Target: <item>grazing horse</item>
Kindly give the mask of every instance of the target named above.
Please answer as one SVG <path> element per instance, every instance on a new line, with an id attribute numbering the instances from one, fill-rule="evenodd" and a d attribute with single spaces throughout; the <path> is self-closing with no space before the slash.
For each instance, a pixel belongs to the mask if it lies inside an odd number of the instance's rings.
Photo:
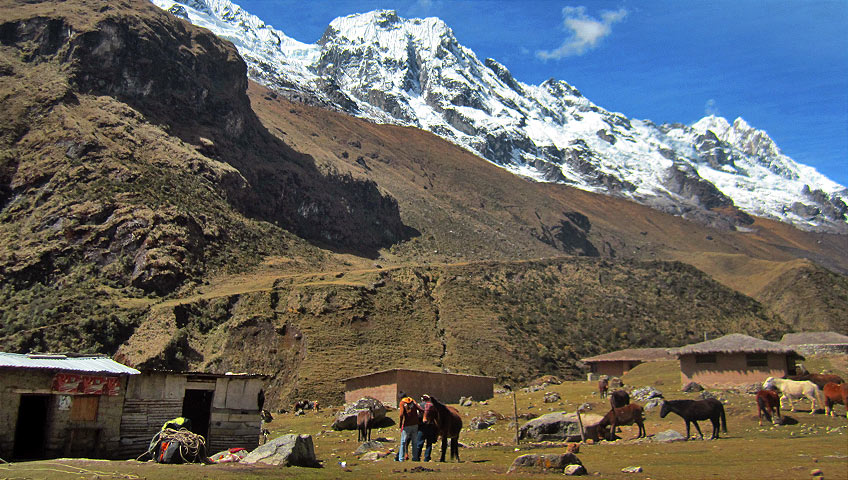
<path id="1" fill-rule="evenodd" d="M 602 378 L 598 383 L 598 387 L 599 393 L 601 398 L 606 398 L 608 392 L 609 382 L 607 378 Z"/>
<path id="2" fill-rule="evenodd" d="M 840 384 L 845 382 L 840 376 L 831 374 L 817 374 L 806 372 L 799 375 L 787 376 L 786 379 L 798 381 L 810 381 L 815 384 L 818 388 L 823 389 L 827 383 L 833 383 Z"/>
<path id="3" fill-rule="evenodd" d="M 463 425 L 462 419 L 458 411 L 454 408 L 443 404 L 434 397 L 426 395 L 421 398 L 428 399 L 432 402 L 434 408 L 428 411 L 432 413 L 432 418 L 425 412 L 424 422 L 431 424 L 435 427 L 437 437 L 441 437 L 441 454 L 440 461 L 444 463 L 448 445 L 448 439 L 450 439 L 450 457 L 452 461 L 455 458 L 459 463 L 459 445 L 458 438 Z"/>
<path id="4" fill-rule="evenodd" d="M 602 419 L 598 424 L 598 428 L 608 440 L 613 441 L 615 438 L 615 430 L 617 426 L 636 424 L 639 429 L 638 436 L 633 438 L 641 438 L 646 436 L 646 431 L 644 425 L 644 421 L 643 408 L 637 404 L 629 404 L 622 407 L 611 409 Z"/>
<path id="5" fill-rule="evenodd" d="M 758 408 L 758 413 L 759 425 L 762 426 L 762 417 L 765 416 L 768 421 L 774 423 L 774 418 L 780 418 L 780 400 L 778 394 L 772 390 L 759 390 L 756 395 L 756 401 Z"/>
<path id="6" fill-rule="evenodd" d="M 839 403 L 846 406 L 846 418 L 848 418 L 848 384 L 844 383 L 839 384 L 833 383 L 827 383 L 823 390 L 826 414 L 834 416 L 833 409 L 834 403 Z"/>
<path id="7" fill-rule="evenodd" d="M 373 427 L 374 416 L 371 407 L 369 409 L 357 412 L 356 422 L 357 424 L 358 437 L 357 441 L 371 441 L 371 431 Z"/>
<path id="8" fill-rule="evenodd" d="M 763 389 L 776 389 L 781 392 L 781 403 L 785 397 L 789 402 L 791 411 L 795 411 L 794 405 L 792 401 L 793 398 L 797 398 L 805 397 L 811 401 L 811 409 L 810 414 L 814 414 L 817 409 L 816 404 L 820 409 L 823 405 L 821 398 L 821 391 L 812 381 L 796 381 L 787 379 L 768 377 L 763 384 Z"/>
<path id="9" fill-rule="evenodd" d="M 699 426 L 698 421 L 710 419 L 713 429 L 711 440 L 719 438 L 719 419 L 723 433 L 727 433 L 725 413 L 723 405 L 719 400 L 712 398 L 703 400 L 667 400 L 663 402 L 660 414 L 660 418 L 665 418 L 669 412 L 673 412 L 683 418 L 686 423 L 686 439 L 688 440 L 690 436 L 690 422 L 694 424 L 702 440 L 704 438 Z"/>
<path id="10" fill-rule="evenodd" d="M 610 404 L 612 409 L 624 407 L 630 403 L 630 398 L 628 393 L 624 390 L 615 390 L 609 394 L 610 400 Z"/>

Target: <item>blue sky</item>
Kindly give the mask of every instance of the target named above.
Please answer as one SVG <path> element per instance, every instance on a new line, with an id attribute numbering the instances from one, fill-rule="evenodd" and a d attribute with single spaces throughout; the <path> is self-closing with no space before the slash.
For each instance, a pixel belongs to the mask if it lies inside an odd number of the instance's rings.
<path id="1" fill-rule="evenodd" d="M 456 0 L 234 0 L 239 5 L 300 42 L 315 43 L 333 18 L 383 8 L 396 10 L 403 18 L 437 16 L 449 25 L 460 43 L 473 50 L 481 60 L 490 56 L 506 66 L 522 83 L 537 84 L 551 77 L 571 83 L 594 103 L 632 118 L 649 119 L 657 123 L 691 123 L 712 112 L 732 120 L 741 116 L 752 126 L 766 131 L 786 154 L 801 163 L 811 165 L 836 182 L 848 186 L 848 0 L 816 1 L 778 1 L 724 0 L 702 1 L 658 0 L 646 1 Z"/>

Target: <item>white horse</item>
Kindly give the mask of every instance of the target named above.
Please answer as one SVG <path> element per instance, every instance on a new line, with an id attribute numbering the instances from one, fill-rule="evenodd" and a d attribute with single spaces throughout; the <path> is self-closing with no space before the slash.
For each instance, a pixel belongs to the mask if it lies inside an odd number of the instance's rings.
<path id="1" fill-rule="evenodd" d="M 811 381 L 799 381 L 770 377 L 763 382 L 763 389 L 776 389 L 781 392 L 782 396 L 780 398 L 781 404 L 785 397 L 789 402 L 791 412 L 795 411 L 792 400 L 805 397 L 811 401 L 811 414 L 815 413 L 816 409 L 822 407 L 823 403 L 821 390 Z"/>

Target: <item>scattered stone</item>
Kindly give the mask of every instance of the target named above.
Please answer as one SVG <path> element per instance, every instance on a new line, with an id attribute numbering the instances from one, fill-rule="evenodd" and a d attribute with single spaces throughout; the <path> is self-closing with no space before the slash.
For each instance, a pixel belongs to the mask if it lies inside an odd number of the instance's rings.
<path id="1" fill-rule="evenodd" d="M 459 405 L 464 407 L 468 407 L 472 406 L 473 399 L 471 396 L 467 397 L 462 396 L 464 397 L 460 397 L 459 401 Z"/>
<path id="2" fill-rule="evenodd" d="M 820 469 L 813 469 L 810 473 L 811 476 L 816 477 L 823 477 L 823 471 Z"/>
<path id="3" fill-rule="evenodd" d="M 530 382 L 529 386 L 540 386 L 544 387 L 550 385 L 558 385 L 563 382 L 557 377 L 553 375 L 545 375 Z"/>
<path id="4" fill-rule="evenodd" d="M 361 456 L 359 460 L 366 461 L 377 461 L 383 458 L 390 456 L 392 452 L 384 451 L 370 451 Z"/>
<path id="5" fill-rule="evenodd" d="M 572 464 L 565 467 L 563 474 L 570 476 L 575 476 L 586 475 L 587 471 L 583 465 Z"/>
<path id="6" fill-rule="evenodd" d="M 643 470 L 641 466 L 630 466 L 621 469 L 621 472 L 626 473 L 641 473 Z"/>
<path id="7" fill-rule="evenodd" d="M 509 468 L 507 473 L 520 472 L 563 472 L 566 467 L 570 465 L 582 465 L 576 455 L 568 453 L 562 454 L 528 454 L 517 457 Z"/>
<path id="8" fill-rule="evenodd" d="M 584 412 L 586 411 L 590 411 L 593 409 L 592 408 L 591 404 L 587 403 L 585 403 L 578 407 L 578 411 Z"/>
<path id="9" fill-rule="evenodd" d="M 566 453 L 571 453 L 575 454 L 579 453 L 579 448 L 580 444 L 578 443 L 569 443 L 567 447 L 566 448 Z"/>
<path id="10" fill-rule="evenodd" d="M 610 377 L 608 387 L 611 391 L 613 389 L 622 388 L 624 385 L 623 381 L 618 377 Z"/>
<path id="11" fill-rule="evenodd" d="M 469 427 L 473 430 L 481 430 L 486 429 L 496 424 L 498 420 L 502 420 L 506 417 L 498 413 L 490 410 L 480 415 L 472 418 L 470 422 Z"/>
<path id="12" fill-rule="evenodd" d="M 682 391 L 688 393 L 699 392 L 704 390 L 703 386 L 702 386 L 696 382 L 693 381 L 688 383 L 683 387 Z"/>
<path id="13" fill-rule="evenodd" d="M 646 402 L 643 406 L 643 409 L 646 411 L 652 410 L 662 405 L 664 399 L 660 398 L 652 398 Z"/>
<path id="14" fill-rule="evenodd" d="M 663 398 L 663 393 L 655 388 L 650 386 L 634 389 L 630 394 L 631 401 L 639 402 L 642 403 L 646 402 L 652 398 Z"/>
<path id="15" fill-rule="evenodd" d="M 344 409 L 337 414 L 332 426 L 334 430 L 356 430 L 356 416 L 358 412 L 367 410 L 371 407 L 373 414 L 373 420 L 375 425 L 380 425 L 386 418 L 387 408 L 378 400 L 371 397 L 364 397 L 353 403 L 346 405 Z"/>
<path id="16" fill-rule="evenodd" d="M 549 392 L 544 395 L 543 403 L 553 403 L 557 402 L 561 400 L 561 396 L 556 392 Z"/>
<path id="17" fill-rule="evenodd" d="M 320 466 L 315 457 L 314 446 L 311 435 L 288 434 L 276 438 L 250 452 L 241 462 L 247 464 L 260 464 L 286 466 L 319 467 Z"/>
<path id="18" fill-rule="evenodd" d="M 384 448 L 382 443 L 378 441 L 373 440 L 367 441 L 362 443 L 355 451 L 355 455 L 360 455 L 369 452 L 381 450 Z"/>
<path id="19" fill-rule="evenodd" d="M 709 391 L 703 390 L 705 391 L 701 391 L 699 395 L 699 399 L 703 400 L 708 399 L 716 399 L 722 402 L 723 403 L 725 403 L 725 400 L 720 393 L 716 392 Z"/>
<path id="20" fill-rule="evenodd" d="M 668 430 L 661 432 L 654 435 L 653 440 L 655 442 L 670 443 L 668 442 L 683 441 L 687 439 L 680 433 L 674 430 Z"/>

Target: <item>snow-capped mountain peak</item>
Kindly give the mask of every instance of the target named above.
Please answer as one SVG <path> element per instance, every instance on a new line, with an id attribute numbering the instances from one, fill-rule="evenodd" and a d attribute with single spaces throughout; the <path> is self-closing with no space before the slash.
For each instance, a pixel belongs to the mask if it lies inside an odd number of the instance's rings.
<path id="1" fill-rule="evenodd" d="M 417 126 L 430 131 L 520 175 L 543 181 L 568 183 L 579 188 L 623 197 L 676 214 L 715 224 L 727 221 L 711 209 L 733 205 L 753 215 L 775 218 L 805 228 L 848 232 L 848 189 L 784 155 L 769 136 L 738 117 L 732 124 L 725 118 L 710 115 L 689 126 L 678 124 L 657 126 L 649 121 L 634 120 L 596 106 L 566 81 L 551 79 L 535 86 L 517 81 L 505 66 L 490 58 L 481 62 L 473 52 L 460 44 L 449 27 L 438 18 L 404 19 L 391 9 L 336 18 L 316 44 L 304 44 L 286 36 L 227 0 L 152 0 L 155 4 L 233 42 L 248 63 L 250 77 L 296 100 L 317 103 L 380 122 Z"/>

